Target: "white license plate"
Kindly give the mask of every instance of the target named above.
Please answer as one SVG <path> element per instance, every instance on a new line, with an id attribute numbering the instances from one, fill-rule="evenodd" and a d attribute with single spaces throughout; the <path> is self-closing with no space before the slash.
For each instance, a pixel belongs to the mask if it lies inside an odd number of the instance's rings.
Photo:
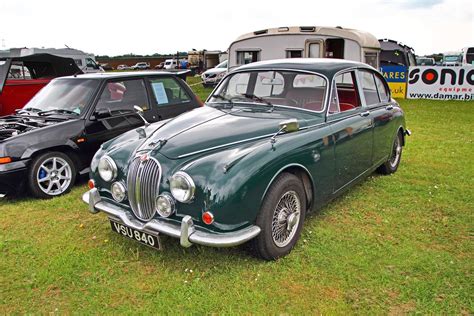
<path id="1" fill-rule="evenodd" d="M 124 236 L 139 242 L 143 244 L 154 248 L 159 250 L 161 249 L 161 245 L 159 236 L 150 234 L 136 230 L 120 223 L 110 220 L 112 230 Z"/>

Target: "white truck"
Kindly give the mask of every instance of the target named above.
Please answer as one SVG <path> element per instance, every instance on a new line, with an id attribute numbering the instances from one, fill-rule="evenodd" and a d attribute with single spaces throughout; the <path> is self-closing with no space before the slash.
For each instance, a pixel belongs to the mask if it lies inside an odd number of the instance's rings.
<path id="1" fill-rule="evenodd" d="M 364 62 L 378 69 L 380 65 L 380 44 L 376 37 L 369 33 L 357 30 L 338 27 L 300 26 L 282 27 L 265 29 L 242 35 L 233 42 L 231 44 L 228 50 L 229 56 L 229 70 L 244 64 L 259 61 L 286 58 L 299 58 L 303 57 L 314 58 L 336 58 Z"/>

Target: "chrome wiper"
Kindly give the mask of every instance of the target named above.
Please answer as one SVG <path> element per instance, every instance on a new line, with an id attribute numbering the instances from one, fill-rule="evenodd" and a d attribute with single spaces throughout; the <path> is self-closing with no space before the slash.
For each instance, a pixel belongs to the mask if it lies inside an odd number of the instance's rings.
<path id="1" fill-rule="evenodd" d="M 258 96 L 251 94 L 243 94 L 244 97 L 248 99 L 257 101 L 258 102 L 263 103 L 271 107 L 269 110 L 271 113 L 274 109 L 274 105 L 270 102 L 269 101 L 262 98 Z"/>
<path id="2" fill-rule="evenodd" d="M 78 113 L 70 110 L 62 109 L 53 109 L 51 110 L 46 110 L 38 112 L 38 115 L 41 116 L 48 114 L 57 112 L 58 113 L 71 114 L 78 115 L 76 116 L 81 115 Z"/>

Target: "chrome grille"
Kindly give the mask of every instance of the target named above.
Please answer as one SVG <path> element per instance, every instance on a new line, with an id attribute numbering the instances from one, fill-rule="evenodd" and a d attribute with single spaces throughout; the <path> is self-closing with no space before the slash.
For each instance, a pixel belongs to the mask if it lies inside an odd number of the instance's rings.
<path id="1" fill-rule="evenodd" d="M 129 166 L 129 169 L 127 179 L 127 186 L 130 205 L 136 217 L 142 220 L 149 220 L 155 215 L 155 199 L 159 193 L 159 187 L 161 176 L 161 167 L 158 161 L 147 154 L 144 154 L 133 159 Z"/>

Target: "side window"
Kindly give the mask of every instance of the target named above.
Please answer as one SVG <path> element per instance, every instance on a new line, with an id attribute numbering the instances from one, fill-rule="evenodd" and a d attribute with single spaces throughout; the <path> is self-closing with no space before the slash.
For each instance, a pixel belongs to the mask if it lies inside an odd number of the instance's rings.
<path id="1" fill-rule="evenodd" d="M 302 58 L 303 56 L 302 57 L 303 50 L 301 49 L 292 49 L 294 50 L 288 49 L 290 50 L 286 50 L 286 58 Z"/>
<path id="2" fill-rule="evenodd" d="M 373 73 L 365 70 L 363 70 L 359 72 L 360 75 L 361 85 L 363 92 L 365 100 L 367 106 L 374 105 L 380 103 L 380 100 L 377 91 L 376 83 L 375 82 Z"/>
<path id="3" fill-rule="evenodd" d="M 149 108 L 147 93 L 143 79 L 136 79 L 130 80 L 108 82 L 106 85 L 102 93 L 96 106 L 96 110 L 107 109 L 105 110 L 115 111 L 132 110 L 135 105 L 139 106 L 144 110 L 148 110 Z"/>
<path id="4" fill-rule="evenodd" d="M 378 68 L 377 61 L 377 53 L 375 52 L 365 52 L 364 56 L 365 58 L 365 63 L 368 64 L 377 69 Z"/>
<path id="5" fill-rule="evenodd" d="M 151 80 L 151 85 L 154 97 L 158 106 L 163 106 L 175 104 L 185 103 L 191 100 L 188 94 L 174 78 L 168 77 L 162 78 L 156 78 Z"/>
<path id="6" fill-rule="evenodd" d="M 82 67 L 83 66 L 82 61 L 81 59 L 74 59 L 75 62 L 78 67 Z"/>
<path id="7" fill-rule="evenodd" d="M 260 52 L 258 51 L 238 51 L 237 54 L 237 64 L 242 65 L 247 64 L 261 60 L 260 59 Z"/>
<path id="8" fill-rule="evenodd" d="M 388 90 L 382 79 L 379 75 L 374 75 L 379 95 L 381 102 L 388 102 L 390 99 L 390 95 Z"/>
<path id="9" fill-rule="evenodd" d="M 339 103 L 339 111 L 342 112 L 350 110 L 355 109 L 361 106 L 360 100 L 356 84 L 356 77 L 354 71 L 350 71 L 339 75 L 335 77 L 336 88 L 337 92 L 337 96 Z M 331 107 L 337 111 L 337 109 L 333 106 Z"/>

